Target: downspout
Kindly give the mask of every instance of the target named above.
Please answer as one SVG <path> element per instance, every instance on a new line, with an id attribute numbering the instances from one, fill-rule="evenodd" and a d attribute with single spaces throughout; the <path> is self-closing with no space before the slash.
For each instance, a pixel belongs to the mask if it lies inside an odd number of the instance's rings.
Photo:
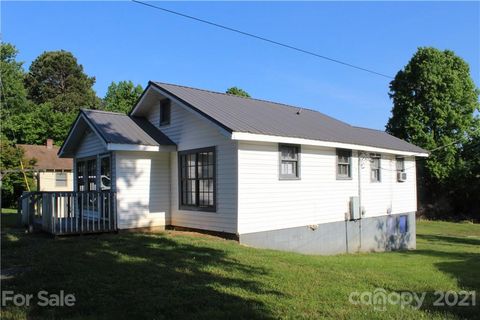
<path id="1" fill-rule="evenodd" d="M 363 213 L 362 206 L 362 201 L 361 182 L 361 151 L 357 151 L 358 165 L 357 172 L 358 170 L 358 188 L 359 208 L 360 217 L 359 222 L 359 252 L 362 246 L 362 217 Z"/>

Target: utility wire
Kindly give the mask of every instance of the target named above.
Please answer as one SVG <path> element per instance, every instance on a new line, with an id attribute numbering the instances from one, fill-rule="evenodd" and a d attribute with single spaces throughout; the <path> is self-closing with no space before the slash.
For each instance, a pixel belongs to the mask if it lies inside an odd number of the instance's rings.
<path id="1" fill-rule="evenodd" d="M 148 3 L 141 1 L 135 0 L 131 0 L 132 2 L 165 12 L 185 18 L 189 19 L 206 24 L 229 31 L 236 33 L 259 40 L 289 49 L 306 54 L 329 61 L 335 63 L 366 72 L 389 79 L 395 79 L 392 76 L 346 62 L 336 59 L 332 58 L 307 50 L 284 43 L 273 40 L 237 29 L 217 23 L 192 16 L 186 14 L 161 7 Z"/>

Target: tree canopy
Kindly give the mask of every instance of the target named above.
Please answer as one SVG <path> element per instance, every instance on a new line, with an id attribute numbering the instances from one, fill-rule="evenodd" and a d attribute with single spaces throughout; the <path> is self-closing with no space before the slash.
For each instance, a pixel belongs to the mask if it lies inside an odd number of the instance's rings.
<path id="1" fill-rule="evenodd" d="M 235 87 L 230 87 L 230 88 L 226 90 L 227 95 L 228 94 L 244 97 L 250 98 L 251 96 L 244 90 L 240 88 L 233 86 Z"/>
<path id="2" fill-rule="evenodd" d="M 52 51 L 43 53 L 33 61 L 25 78 L 25 83 L 27 90 L 29 99 L 37 104 L 50 103 L 55 111 L 66 113 L 79 110 L 79 108 L 94 108 L 98 106 L 99 101 L 92 87 L 95 82 L 95 77 L 90 77 L 84 73 L 82 65 L 78 64 L 77 60 L 72 53 L 62 50 L 58 51 Z"/>
<path id="3" fill-rule="evenodd" d="M 108 88 L 107 92 L 104 99 L 104 105 L 103 109 L 107 111 L 113 111 L 117 112 L 128 113 L 132 108 L 142 93 L 143 89 L 141 85 L 136 85 L 136 87 L 132 81 L 121 81 L 117 83 L 112 82 Z"/>
<path id="4" fill-rule="evenodd" d="M 393 101 L 392 115 L 389 120 L 386 127 L 387 131 L 393 135 L 429 150 L 435 150 L 440 147 L 448 145 L 432 153 L 426 161 L 427 174 L 440 181 L 448 178 L 459 164 L 462 143 L 467 141 L 479 129 L 479 120 L 474 111 L 479 109 L 478 97 L 479 93 L 471 77 L 468 64 L 462 59 L 449 50 L 441 51 L 435 48 L 425 47 L 418 50 L 403 70 L 399 71 L 390 85 L 390 96 Z"/>

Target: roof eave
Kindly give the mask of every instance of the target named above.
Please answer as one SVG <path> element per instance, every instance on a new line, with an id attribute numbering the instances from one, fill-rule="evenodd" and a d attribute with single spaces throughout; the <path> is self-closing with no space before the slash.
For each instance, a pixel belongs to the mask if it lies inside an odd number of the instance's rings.
<path id="1" fill-rule="evenodd" d="M 401 150 L 370 146 L 338 142 L 315 140 L 302 138 L 268 135 L 243 132 L 232 132 L 232 140 L 252 141 L 261 142 L 287 143 L 294 144 L 318 146 L 336 148 L 340 148 L 373 152 L 386 153 L 406 156 L 425 157 L 429 156 L 428 152 L 418 152 Z"/>

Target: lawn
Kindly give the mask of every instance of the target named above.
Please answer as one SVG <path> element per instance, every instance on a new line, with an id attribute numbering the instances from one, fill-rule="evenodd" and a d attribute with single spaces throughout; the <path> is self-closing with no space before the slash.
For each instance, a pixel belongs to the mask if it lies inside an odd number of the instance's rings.
<path id="1" fill-rule="evenodd" d="M 366 319 L 400 318 L 409 319 L 479 318 L 480 258 L 480 226 L 471 224 L 420 221 L 417 226 L 417 247 L 416 251 L 326 256 L 312 256 L 243 247 L 233 241 L 190 233 L 170 232 L 155 234 L 136 233 L 73 237 L 54 239 L 42 234 L 29 235 L 18 229 L 2 228 L 2 267 L 9 277 L 2 281 L 2 290 L 12 290 L 16 293 L 36 293 L 41 290 L 59 294 L 60 290 L 76 295 L 75 307 L 39 307 L 34 303 L 29 307 L 16 307 L 9 303 L 1 311 L 2 319 L 49 318 L 68 319 L 206 319 L 221 318 L 236 319 L 311 318 Z M 371 291 L 382 287 L 387 293 L 408 291 L 418 293 L 427 292 L 426 300 L 420 309 L 387 304 L 385 311 L 379 311 L 368 305 L 350 303 L 348 297 L 352 291 Z M 477 290 L 477 307 L 433 307 L 435 290 L 446 291 Z"/>

